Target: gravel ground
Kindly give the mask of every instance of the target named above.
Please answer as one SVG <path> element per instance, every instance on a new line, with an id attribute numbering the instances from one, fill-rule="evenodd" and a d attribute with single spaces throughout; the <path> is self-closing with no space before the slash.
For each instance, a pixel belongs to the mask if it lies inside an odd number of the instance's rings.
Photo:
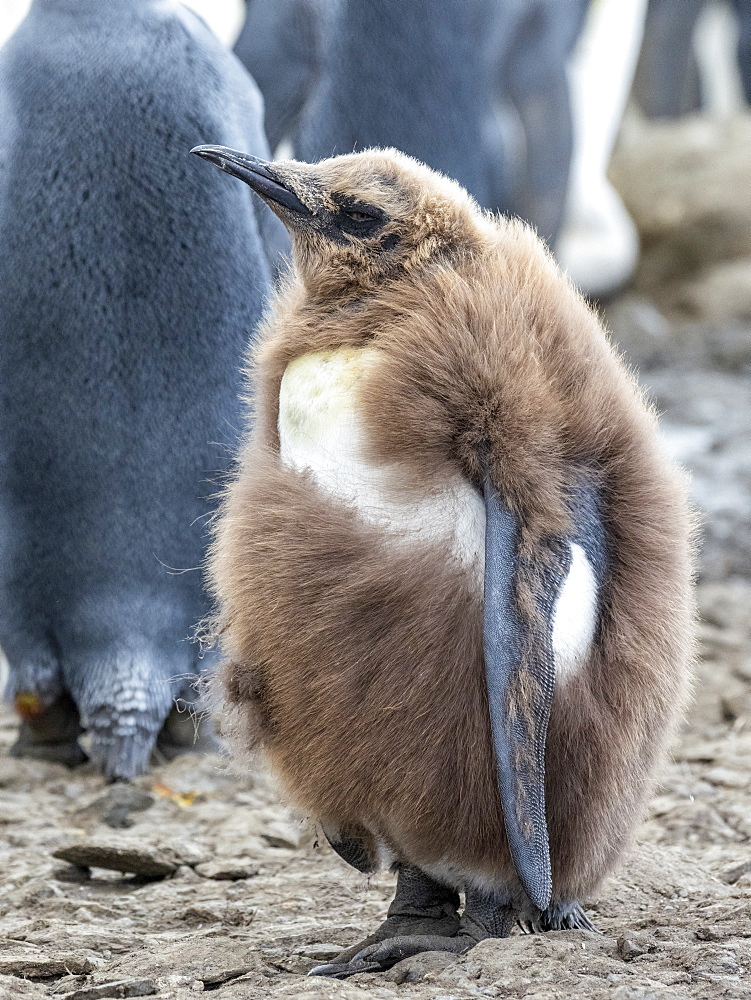
<path id="1" fill-rule="evenodd" d="M 237 776 L 220 757 L 183 756 L 130 785 L 108 786 L 86 766 L 72 772 L 57 766 L 7 757 L 16 724 L 8 711 L 0 712 L 0 998 L 67 997 L 71 1000 L 150 995 L 176 1000 L 214 989 L 221 1000 L 245 998 L 452 1000 L 470 997 L 615 1000 L 751 998 L 751 543 L 751 427 L 749 423 L 751 336 L 748 318 L 713 313 L 717 299 L 702 299 L 707 308 L 663 318 L 642 272 L 631 291 L 608 306 L 605 317 L 661 413 L 666 447 L 692 470 L 694 497 L 704 519 L 700 580 L 700 658 L 695 699 L 629 858 L 587 908 L 602 933 L 565 932 L 484 942 L 464 957 L 430 954 L 405 961 L 386 974 L 355 977 L 344 983 L 303 977 L 307 970 L 362 937 L 384 917 L 395 879 L 387 874 L 366 880 L 345 867 L 311 826 L 282 805 L 269 778 L 260 772 Z M 652 252 L 668 253 L 678 231 L 683 252 L 707 214 L 693 193 L 706 187 L 703 181 L 688 186 L 685 201 L 641 224 Z M 714 147 L 694 129 L 686 138 L 692 156 L 679 156 L 677 169 L 701 172 Z M 714 240 L 717 259 L 745 256 L 749 249 Z M 675 202 L 683 189 L 667 177 L 660 182 Z M 727 169 L 751 171 L 734 154 Z M 711 189 L 715 199 L 734 188 L 729 184 Z M 700 267 L 692 279 L 697 290 L 706 277 Z M 629 169 L 635 201 L 641 188 Z M 740 140 L 735 132 L 726 141 L 732 151 Z M 645 218 L 654 199 L 643 198 Z M 737 298 L 745 300 L 744 274 Z"/>

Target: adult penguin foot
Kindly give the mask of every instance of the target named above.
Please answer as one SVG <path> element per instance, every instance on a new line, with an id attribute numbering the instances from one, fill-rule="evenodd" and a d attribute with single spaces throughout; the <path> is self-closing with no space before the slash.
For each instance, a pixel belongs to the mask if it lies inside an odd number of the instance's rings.
<path id="1" fill-rule="evenodd" d="M 78 742 L 78 737 L 82 730 L 77 706 L 69 694 L 64 691 L 48 708 L 43 708 L 40 699 L 32 692 L 21 692 L 15 696 L 14 707 L 22 719 L 18 738 L 10 750 L 10 756 L 17 758 L 24 757 L 74 767 L 86 762 L 89 758 Z"/>
<path id="2" fill-rule="evenodd" d="M 215 732 L 208 712 L 196 710 L 193 705 L 181 700 L 173 706 L 158 735 L 152 756 L 156 763 L 165 763 L 184 753 L 205 753 L 218 752 L 223 748 Z"/>
<path id="3" fill-rule="evenodd" d="M 425 911 L 421 914 L 402 913 L 397 921 L 390 923 L 394 907 L 404 908 L 404 901 L 397 887 L 397 895 L 389 911 L 389 918 L 369 939 L 340 954 L 334 962 L 311 969 L 308 975 L 344 979 L 361 972 L 385 971 L 404 958 L 427 951 L 442 951 L 461 954 L 469 950 L 480 941 L 490 937 L 508 937 L 516 917 L 515 908 L 506 901 L 487 894 L 469 891 L 463 916 L 459 920 L 456 908 L 458 898 L 456 893 L 433 882 L 416 869 L 410 869 L 433 886 L 444 893 L 444 898 L 448 897 L 453 911 L 450 918 L 448 908 L 442 918 L 428 916 Z M 439 930 L 440 921 L 445 925 Z"/>

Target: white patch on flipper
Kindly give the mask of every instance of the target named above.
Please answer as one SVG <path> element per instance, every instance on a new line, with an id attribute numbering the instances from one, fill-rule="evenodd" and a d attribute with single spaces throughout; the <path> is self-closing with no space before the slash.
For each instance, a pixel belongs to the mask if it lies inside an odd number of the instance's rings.
<path id="1" fill-rule="evenodd" d="M 406 492 L 399 486 L 403 479 L 399 462 L 375 465 L 368 461 L 365 430 L 358 409 L 358 386 L 369 371 L 383 356 L 376 348 L 343 348 L 306 354 L 289 363 L 281 381 L 278 424 L 281 460 L 289 467 L 309 472 L 320 487 L 355 509 L 363 519 L 397 533 L 407 544 L 447 540 L 459 561 L 472 570 L 481 586 L 484 570 L 485 511 L 483 498 L 458 471 L 450 476 L 442 489 Z"/>
<path id="2" fill-rule="evenodd" d="M 571 563 L 554 608 L 552 644 L 557 678 L 562 679 L 578 670 L 586 660 L 596 629 L 598 608 L 597 581 L 584 549 L 578 543 L 571 543 Z"/>

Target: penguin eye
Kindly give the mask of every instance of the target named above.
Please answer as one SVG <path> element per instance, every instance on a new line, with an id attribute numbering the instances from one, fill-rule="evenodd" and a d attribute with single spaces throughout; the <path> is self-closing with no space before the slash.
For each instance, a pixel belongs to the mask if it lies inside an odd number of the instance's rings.
<path id="1" fill-rule="evenodd" d="M 331 219 L 332 237 L 337 238 L 337 234 L 347 237 L 361 240 L 370 238 L 380 231 L 388 221 L 387 215 L 379 207 L 360 202 L 346 200 L 338 204 L 336 212 Z"/>

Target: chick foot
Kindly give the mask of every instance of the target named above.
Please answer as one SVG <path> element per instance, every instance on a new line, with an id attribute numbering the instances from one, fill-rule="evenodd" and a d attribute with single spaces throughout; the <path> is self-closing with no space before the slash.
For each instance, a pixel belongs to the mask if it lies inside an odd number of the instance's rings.
<path id="1" fill-rule="evenodd" d="M 478 942 L 489 937 L 506 937 L 510 932 L 516 916 L 512 906 L 494 896 L 469 891 L 464 913 L 460 920 L 455 916 L 451 930 L 447 918 L 443 918 L 448 928 L 440 932 L 436 923 L 429 928 L 429 918 L 412 918 L 418 921 L 411 924 L 401 919 L 390 924 L 393 906 L 402 904 L 398 885 L 396 898 L 389 911 L 389 919 L 368 939 L 342 953 L 331 963 L 314 968 L 307 974 L 342 979 L 358 973 L 385 971 L 404 958 L 427 951 L 441 951 L 460 954 L 470 950 Z M 457 894 L 435 883 L 430 883 L 450 896 L 456 915 Z M 410 869 L 424 879 L 428 878 L 416 869 Z M 402 927 L 410 928 L 406 934 Z"/>

